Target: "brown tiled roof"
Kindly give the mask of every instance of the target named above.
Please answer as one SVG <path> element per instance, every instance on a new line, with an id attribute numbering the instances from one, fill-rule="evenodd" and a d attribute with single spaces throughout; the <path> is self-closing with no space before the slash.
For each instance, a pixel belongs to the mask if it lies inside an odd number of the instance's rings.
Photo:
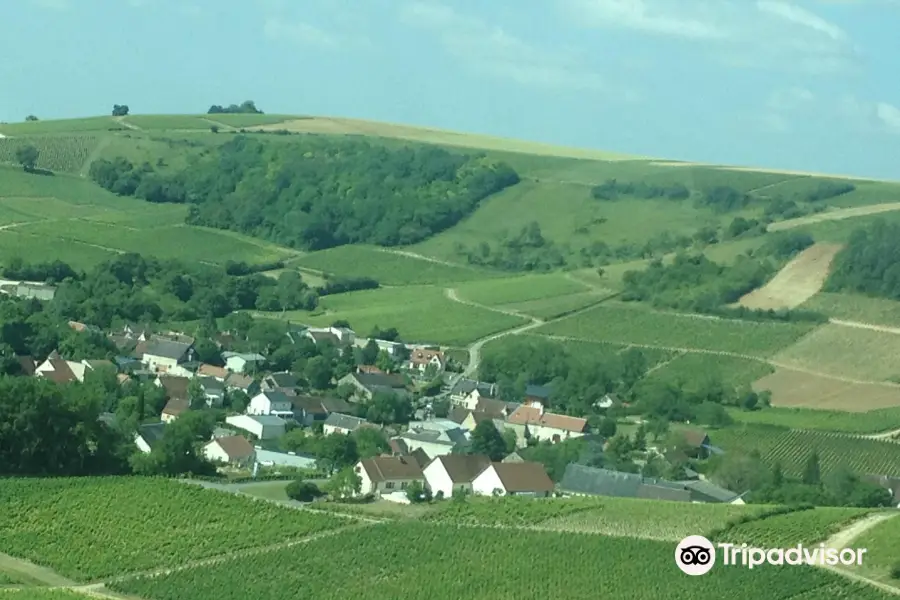
<path id="1" fill-rule="evenodd" d="M 503 401 L 485 397 L 480 397 L 478 400 L 474 409 L 477 412 L 482 412 L 490 414 L 494 418 L 504 418 L 504 411 L 514 412 L 513 411 L 520 406 L 514 403 L 508 403 Z"/>
<path id="2" fill-rule="evenodd" d="M 424 468 L 431 460 L 427 453 L 421 448 L 417 448 L 417 449 L 410 453 L 405 457 L 413 461 L 418 465 L 420 469 L 424 469 Z"/>
<path id="3" fill-rule="evenodd" d="M 441 351 L 425 349 L 416 349 L 411 353 L 410 360 L 413 364 L 419 365 L 422 364 L 427 364 L 435 357 L 437 357 L 443 365 L 444 361 L 444 355 Z"/>
<path id="4" fill-rule="evenodd" d="M 23 374 L 29 376 L 34 375 L 37 364 L 32 356 L 24 355 L 26 356 L 17 356 L 16 358 L 20 365 Z"/>
<path id="5" fill-rule="evenodd" d="M 236 460 L 246 458 L 250 456 L 254 453 L 254 448 L 245 437 L 237 435 L 233 436 L 227 436 L 218 438 L 215 440 L 231 460 Z"/>
<path id="6" fill-rule="evenodd" d="M 696 448 L 700 447 L 707 436 L 705 432 L 701 430 L 690 429 L 688 430 L 684 430 L 683 435 L 685 442 L 690 446 Z"/>
<path id="7" fill-rule="evenodd" d="M 87 325 L 83 323 L 75 321 L 68 321 L 68 326 L 72 329 L 78 332 L 83 332 L 87 330 Z"/>
<path id="8" fill-rule="evenodd" d="M 72 382 L 77 380 L 77 377 L 71 369 L 66 361 L 59 358 L 52 358 L 48 360 L 53 368 L 53 371 L 42 371 L 41 373 L 43 377 L 60 384 Z"/>
<path id="9" fill-rule="evenodd" d="M 357 370 L 358 373 L 381 374 L 385 374 L 387 373 L 376 366 L 372 365 L 358 365 Z"/>
<path id="10" fill-rule="evenodd" d="M 190 402 L 186 399 L 176 398 L 172 398 L 166 404 L 162 411 L 163 414 L 174 416 L 178 416 L 190 408 Z"/>
<path id="11" fill-rule="evenodd" d="M 398 438 L 393 439 L 389 440 L 388 444 L 391 450 L 394 454 L 403 455 L 408 454 L 408 447 L 405 441 Z"/>
<path id="12" fill-rule="evenodd" d="M 323 406 L 328 412 L 349 413 L 353 412 L 354 408 L 352 404 L 343 399 L 331 397 L 323 397 L 321 400 Z"/>
<path id="13" fill-rule="evenodd" d="M 183 377 L 162 375 L 159 377 L 162 387 L 165 389 L 167 397 L 171 399 L 188 399 L 188 387 L 190 383 L 190 379 Z"/>
<path id="14" fill-rule="evenodd" d="M 230 373 L 225 380 L 226 386 L 234 387 L 246 390 L 253 384 L 253 378 L 247 375 L 234 373 Z"/>
<path id="15" fill-rule="evenodd" d="M 223 367 L 220 367 L 204 363 L 199 366 L 197 371 L 197 375 L 214 377 L 215 378 L 224 380 L 229 374 L 228 370 Z"/>
<path id="16" fill-rule="evenodd" d="M 439 461 L 443 466 L 447 473 L 453 483 L 470 483 L 492 463 L 488 456 L 475 454 L 471 455 L 455 454 L 436 457 L 435 461 Z"/>
<path id="17" fill-rule="evenodd" d="M 392 480 L 418 479 L 422 477 L 422 469 L 416 461 L 408 457 L 375 457 L 367 459 L 361 461 L 362 468 L 366 471 L 371 481 L 376 482 L 382 482 Z"/>
<path id="18" fill-rule="evenodd" d="M 543 466 L 539 463 L 531 462 L 492 463 L 492 466 L 507 492 L 549 492 L 554 490 L 554 485 Z"/>
<path id="19" fill-rule="evenodd" d="M 586 419 L 545 412 L 541 415 L 541 409 L 537 407 L 524 406 L 520 406 L 506 419 L 510 424 L 521 425 L 537 425 L 572 432 L 582 432 L 585 430 L 587 423 Z"/>

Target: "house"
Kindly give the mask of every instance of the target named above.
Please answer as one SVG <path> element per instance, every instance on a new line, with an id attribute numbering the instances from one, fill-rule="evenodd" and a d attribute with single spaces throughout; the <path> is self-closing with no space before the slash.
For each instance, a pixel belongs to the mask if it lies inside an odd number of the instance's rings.
<path id="1" fill-rule="evenodd" d="M 411 352 L 408 367 L 409 369 L 424 372 L 429 367 L 433 367 L 439 372 L 444 371 L 446 364 L 446 359 L 444 354 L 440 350 L 436 350 L 424 348 L 417 348 Z"/>
<path id="2" fill-rule="evenodd" d="M 173 421 L 182 414 L 190 409 L 190 401 L 185 398 L 170 398 L 162 411 L 161 420 L 165 423 L 169 423 Z"/>
<path id="3" fill-rule="evenodd" d="M 80 333 L 102 333 L 102 330 L 98 327 L 80 322 L 76 321 L 68 321 L 68 326 L 73 330 Z"/>
<path id="4" fill-rule="evenodd" d="M 250 401 L 245 412 L 249 415 L 273 415 L 281 417 L 293 418 L 294 414 L 293 405 L 290 397 L 279 391 L 270 391 L 268 392 L 262 392 L 254 396 Z"/>
<path id="5" fill-rule="evenodd" d="M 523 404 L 528 405 L 538 405 L 547 406 L 549 403 L 549 399 L 552 394 L 552 389 L 548 386 L 532 385 L 530 384 L 526 386 Z"/>
<path id="6" fill-rule="evenodd" d="M 234 373 L 244 373 L 250 370 L 258 369 L 265 360 L 265 357 L 257 353 L 238 353 L 227 351 L 222 353 L 222 359 L 224 360 L 226 369 Z"/>
<path id="7" fill-rule="evenodd" d="M 559 490 L 565 494 L 581 496 L 592 495 L 687 502 L 691 502 L 691 493 L 681 485 L 663 480 L 643 477 L 639 474 L 620 472 L 572 463 L 567 466 L 559 485 Z"/>
<path id="8" fill-rule="evenodd" d="M 83 380 L 84 366 L 73 361 L 67 361 L 63 359 L 54 351 L 48 356 L 49 357 L 34 369 L 34 376 L 51 380 L 58 384 L 64 384 Z"/>
<path id="9" fill-rule="evenodd" d="M 30 299 L 36 299 L 44 301 L 52 301 L 55 296 L 56 289 L 54 286 L 35 282 L 20 282 L 16 285 L 15 292 L 16 297 Z"/>
<path id="10" fill-rule="evenodd" d="M 374 365 L 357 365 L 356 373 L 369 374 L 385 375 L 389 373 L 381 369 Z"/>
<path id="11" fill-rule="evenodd" d="M 615 394 L 605 394 L 601 399 L 594 403 L 594 407 L 598 409 L 605 410 L 610 408 L 615 405 L 620 403 L 619 397 Z"/>
<path id="12" fill-rule="evenodd" d="M 323 434 L 328 435 L 335 433 L 349 434 L 364 426 L 373 426 L 364 419 L 358 417 L 337 413 L 330 413 L 327 417 L 323 425 Z"/>
<path id="13" fill-rule="evenodd" d="M 260 448 L 258 445 L 255 450 L 256 454 L 256 463 L 262 466 L 269 467 L 282 467 L 311 470 L 316 468 L 316 458 L 310 455 L 298 454 L 291 452 L 286 453 L 267 450 Z"/>
<path id="14" fill-rule="evenodd" d="M 156 423 L 152 424 L 146 424 L 140 425 L 135 436 L 135 442 L 138 448 L 144 453 L 150 453 L 152 449 L 163 436 L 165 428 L 165 423 Z"/>
<path id="15" fill-rule="evenodd" d="M 227 424 L 255 435 L 257 439 L 263 440 L 277 438 L 285 434 L 286 422 L 279 417 L 272 415 L 254 416 L 256 415 L 236 415 L 225 418 Z"/>
<path id="16" fill-rule="evenodd" d="M 508 463 L 492 463 L 476 476 L 472 483 L 472 492 L 477 495 L 496 495 L 503 496 L 510 495 L 547 497 L 554 491 L 554 485 L 543 466 L 539 463 L 533 462 L 510 462 Z"/>
<path id="17" fill-rule="evenodd" d="M 355 390 L 355 396 L 369 400 L 378 392 L 385 392 L 406 395 L 406 384 L 404 378 L 398 375 L 383 375 L 364 373 L 350 373 L 338 381 L 338 385 L 347 385 L 352 386 Z"/>
<path id="18" fill-rule="evenodd" d="M 518 452 L 513 452 L 503 458 L 501 462 L 507 463 L 512 462 L 518 463 L 519 462 L 524 462 L 524 460 Z"/>
<path id="19" fill-rule="evenodd" d="M 496 421 L 494 420 L 504 421 L 521 405 L 517 403 L 506 402 L 484 397 L 478 397 L 474 404 L 474 409 L 463 405 L 453 406 L 447 417 L 465 429 L 472 430 L 482 421 L 487 420 Z"/>
<path id="20" fill-rule="evenodd" d="M 203 454 L 209 460 L 215 463 L 222 463 L 234 466 L 240 466 L 245 467 L 254 463 L 255 453 L 255 449 L 245 437 L 237 435 L 216 438 L 203 447 Z"/>
<path id="21" fill-rule="evenodd" d="M 686 429 L 682 431 L 684 443 L 684 450 L 687 455 L 694 458 L 709 458 L 711 447 L 709 436 L 703 430 L 695 429 Z"/>
<path id="22" fill-rule="evenodd" d="M 453 454 L 435 457 L 423 470 L 424 477 L 433 495 L 441 494 L 445 498 L 450 498 L 454 492 L 461 489 L 467 492 L 472 492 L 472 484 L 476 477 L 491 464 L 490 458 L 485 455 Z"/>
<path id="23" fill-rule="evenodd" d="M 168 399 L 177 399 L 190 400 L 188 389 L 191 381 L 188 377 L 183 377 L 167 375 L 158 375 L 155 381 L 155 385 L 164 389 Z"/>
<path id="24" fill-rule="evenodd" d="M 403 439 L 396 438 L 388 441 L 391 456 L 402 456 L 410 459 L 417 463 L 423 470 L 427 464 L 431 462 L 431 458 L 420 448 L 410 451 Z"/>
<path id="25" fill-rule="evenodd" d="M 701 479 L 696 480 L 685 480 L 677 482 L 680 486 L 681 484 L 690 495 L 690 499 L 692 502 L 744 504 L 743 495 L 721 487 L 707 480 Z"/>
<path id="26" fill-rule="evenodd" d="M 402 440 L 409 453 L 421 449 L 431 458 L 451 454 L 454 449 L 463 447 L 469 442 L 465 431 L 458 427 L 451 429 L 431 429 L 418 427 L 412 428 L 392 439 Z"/>
<path id="27" fill-rule="evenodd" d="M 296 395 L 296 388 L 300 385 L 296 376 L 289 372 L 279 372 L 270 374 L 263 379 L 261 385 L 262 392 L 278 391 L 291 396 Z"/>
<path id="28" fill-rule="evenodd" d="M 126 338 L 141 341 L 148 341 L 153 334 L 152 327 L 148 324 L 125 323 L 121 331 L 121 335 Z"/>
<path id="29" fill-rule="evenodd" d="M 304 333 L 305 337 L 311 340 L 316 344 L 325 343 L 340 347 L 344 347 L 353 345 L 355 341 L 355 332 L 348 328 L 340 327 L 319 328 L 313 327 L 307 329 Z"/>
<path id="30" fill-rule="evenodd" d="M 227 391 L 241 391 L 251 397 L 260 391 L 260 384 L 250 376 L 237 373 L 229 373 L 225 380 L 225 386 Z"/>
<path id="31" fill-rule="evenodd" d="M 152 371 L 190 377 L 192 373 L 186 371 L 181 365 L 193 359 L 193 344 L 183 341 L 179 341 L 159 336 L 152 336 L 149 340 L 139 343 L 136 347 L 136 352 L 145 366 Z"/>
<path id="32" fill-rule="evenodd" d="M 370 341 L 374 341 L 379 350 L 386 352 L 390 357 L 395 357 L 401 354 L 406 347 L 404 343 L 400 342 L 385 340 L 374 338 L 357 338 L 354 343 L 357 347 L 364 348 Z"/>
<path id="33" fill-rule="evenodd" d="M 391 493 L 395 491 L 404 490 L 413 482 L 417 481 L 424 486 L 425 482 L 422 468 L 414 461 L 406 457 L 385 457 L 381 456 L 362 460 L 357 463 L 354 470 L 360 476 L 362 485 L 360 491 L 362 495 L 372 494 L 379 496 L 384 493 Z"/>
<path id="34" fill-rule="evenodd" d="M 208 407 L 217 408 L 223 406 L 225 395 L 225 387 L 224 382 L 216 378 L 208 376 L 199 376 L 197 379 L 203 392 Z"/>
<path id="35" fill-rule="evenodd" d="M 494 398 L 498 391 L 496 384 L 479 382 L 471 379 L 463 379 L 455 384 L 450 394 L 450 400 L 452 404 L 463 406 L 470 410 L 474 410 L 477 403 L 480 398 Z"/>
<path id="36" fill-rule="evenodd" d="M 197 370 L 196 375 L 199 376 L 211 377 L 219 381 L 224 382 L 229 374 L 228 370 L 224 367 L 220 367 L 204 363 L 201 363 Z"/>
<path id="37" fill-rule="evenodd" d="M 587 431 L 587 419 L 551 413 L 545 411 L 543 405 L 535 405 L 531 406 L 523 405 L 512 412 L 506 419 L 506 424 L 515 430 L 519 439 L 522 434 L 527 439 L 556 442 L 585 435 Z"/>

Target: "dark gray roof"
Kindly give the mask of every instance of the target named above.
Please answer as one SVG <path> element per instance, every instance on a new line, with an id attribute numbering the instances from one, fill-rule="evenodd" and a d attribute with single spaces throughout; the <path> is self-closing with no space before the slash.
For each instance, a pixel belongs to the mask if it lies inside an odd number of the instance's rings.
<path id="1" fill-rule="evenodd" d="M 158 338 L 153 338 L 146 343 L 144 350 L 144 355 L 152 355 L 177 360 L 184 358 L 191 346 L 190 344 Z"/>
<path id="2" fill-rule="evenodd" d="M 551 388 L 549 386 L 533 385 L 527 385 L 525 391 L 525 397 L 534 397 L 538 398 L 545 399 L 549 398 L 552 392 Z"/>
<path id="3" fill-rule="evenodd" d="M 152 449 L 155 445 L 162 437 L 164 433 L 165 427 L 165 423 L 154 423 L 152 424 L 146 424 L 139 426 L 138 434 L 147 444 Z"/>
<path id="4" fill-rule="evenodd" d="M 351 375 L 362 385 L 368 388 L 374 389 L 383 388 L 388 389 L 403 388 L 405 385 L 403 378 L 395 375 L 385 375 L 369 373 L 355 373 Z"/>
<path id="5" fill-rule="evenodd" d="M 469 379 L 463 379 L 457 382 L 452 391 L 453 394 L 457 394 L 466 395 L 477 389 L 481 395 L 491 397 L 493 397 L 496 390 L 495 384 L 487 383 Z"/>
<path id="6" fill-rule="evenodd" d="M 367 422 L 366 420 L 358 417 L 336 413 L 330 413 L 323 424 L 343 429 L 354 430 Z"/>
<path id="7" fill-rule="evenodd" d="M 290 388 L 295 388 L 299 384 L 296 376 L 289 372 L 280 372 L 278 373 L 273 373 L 267 377 L 273 383 L 275 387 Z"/>
<path id="8" fill-rule="evenodd" d="M 638 474 L 619 472 L 572 463 L 568 465 L 559 486 L 560 490 L 573 493 L 621 497 L 683 501 L 687 502 L 691 500 L 691 494 L 680 484 L 659 479 L 645 478 Z"/>
<path id="9" fill-rule="evenodd" d="M 690 492 L 693 500 L 710 502 L 729 502 L 737 498 L 739 494 L 719 486 L 707 480 L 691 480 L 678 482 L 682 485 Z"/>
<path id="10" fill-rule="evenodd" d="M 277 391 L 270 391 L 262 392 L 260 395 L 267 397 L 270 402 L 275 403 L 292 403 L 292 398 L 283 392 L 275 390 Z"/>
<path id="11" fill-rule="evenodd" d="M 224 392 L 225 386 L 224 382 L 218 380 L 213 377 L 205 376 L 196 377 L 205 392 Z"/>

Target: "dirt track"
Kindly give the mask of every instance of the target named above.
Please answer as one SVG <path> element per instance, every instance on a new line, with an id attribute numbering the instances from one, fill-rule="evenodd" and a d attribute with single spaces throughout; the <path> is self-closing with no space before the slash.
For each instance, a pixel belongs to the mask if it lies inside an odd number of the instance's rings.
<path id="1" fill-rule="evenodd" d="M 767 227 L 767 231 L 772 232 L 786 230 L 810 224 L 828 221 L 841 220 L 900 210 L 900 202 L 895 202 L 848 208 L 843 208 L 788 220 L 772 223 Z"/>
<path id="2" fill-rule="evenodd" d="M 752 309 L 788 309 L 797 307 L 814 295 L 821 289 L 828 275 L 831 263 L 841 246 L 834 244 L 816 244 L 803 251 L 780 271 L 765 286 L 751 292 L 740 299 L 739 304 Z"/>

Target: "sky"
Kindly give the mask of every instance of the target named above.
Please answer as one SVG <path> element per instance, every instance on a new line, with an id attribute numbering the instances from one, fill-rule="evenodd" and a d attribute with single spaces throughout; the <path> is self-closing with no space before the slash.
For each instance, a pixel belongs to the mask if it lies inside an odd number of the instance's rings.
<path id="1" fill-rule="evenodd" d="M 128 104 L 133 114 L 205 112 L 211 104 L 230 104 L 252 99 L 264 112 L 352 117 L 428 126 L 663 158 L 900 179 L 900 0 L 153 0 L 14 0 L 0 4 L 0 121 L 20 121 L 30 113 L 45 119 L 108 114 L 113 104 Z"/>

